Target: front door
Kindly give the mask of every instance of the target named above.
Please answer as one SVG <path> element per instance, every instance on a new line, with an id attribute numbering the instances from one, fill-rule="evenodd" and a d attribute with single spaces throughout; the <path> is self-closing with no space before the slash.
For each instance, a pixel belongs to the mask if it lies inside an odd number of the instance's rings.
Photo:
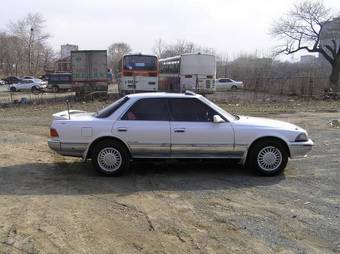
<path id="1" fill-rule="evenodd" d="M 195 98 L 169 98 L 169 106 L 171 117 L 170 127 L 171 131 L 171 153 L 172 157 L 181 158 L 201 157 L 202 158 L 237 158 L 241 156 L 234 152 L 234 132 L 230 122 L 214 123 L 213 120 L 213 116 L 219 114 L 201 101 Z"/>
<path id="2" fill-rule="evenodd" d="M 134 103 L 121 118 L 114 125 L 112 131 L 114 135 L 122 139 L 129 147 L 133 157 L 137 158 L 140 157 L 148 157 L 150 158 L 157 157 L 161 158 L 170 156 L 170 126 L 167 102 L 167 100 L 162 98 L 148 98 L 146 99 L 141 99 Z"/>

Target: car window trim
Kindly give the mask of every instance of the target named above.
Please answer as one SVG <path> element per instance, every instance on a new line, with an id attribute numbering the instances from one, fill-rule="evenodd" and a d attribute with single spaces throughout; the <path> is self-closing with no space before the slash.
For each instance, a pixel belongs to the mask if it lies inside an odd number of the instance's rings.
<path id="1" fill-rule="evenodd" d="M 113 114 L 122 107 L 125 103 L 129 101 L 130 98 L 127 96 L 121 98 L 122 100 L 121 104 L 116 108 L 110 110 L 108 115 L 104 117 L 102 117 L 98 115 L 95 116 L 96 118 L 101 119 L 106 119 L 112 116 L 112 114 Z"/>

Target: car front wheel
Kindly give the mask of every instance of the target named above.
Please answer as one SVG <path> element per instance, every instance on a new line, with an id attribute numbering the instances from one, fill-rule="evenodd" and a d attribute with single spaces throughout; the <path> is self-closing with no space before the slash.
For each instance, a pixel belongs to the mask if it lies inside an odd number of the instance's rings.
<path id="1" fill-rule="evenodd" d="M 233 85 L 231 88 L 232 91 L 236 91 L 237 90 L 237 86 Z"/>
<path id="2" fill-rule="evenodd" d="M 246 163 L 247 167 L 253 170 L 257 173 L 261 175 L 270 176 L 278 175 L 283 171 L 287 164 L 288 160 L 288 153 L 286 148 L 281 142 L 274 140 L 264 140 L 266 141 L 261 141 L 257 143 L 253 146 L 249 152 L 248 158 Z"/>
<path id="3" fill-rule="evenodd" d="M 105 175 L 118 176 L 123 174 L 127 172 L 129 167 L 129 155 L 124 146 L 117 142 L 111 141 L 103 141 L 97 144 L 94 148 L 92 154 L 92 161 L 93 165 L 98 172 Z"/>

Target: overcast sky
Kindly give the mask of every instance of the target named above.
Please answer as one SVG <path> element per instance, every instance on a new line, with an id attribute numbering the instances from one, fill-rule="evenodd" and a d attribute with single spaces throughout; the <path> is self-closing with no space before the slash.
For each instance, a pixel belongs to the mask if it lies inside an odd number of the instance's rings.
<path id="1" fill-rule="evenodd" d="M 41 0 L 1 0 L 0 30 L 4 30 L 8 23 L 24 17 L 28 13 L 41 13 L 46 20 L 46 29 L 51 35 L 50 43 L 58 51 L 61 44 L 71 43 L 79 45 L 80 49 L 106 49 L 112 42 L 128 42 L 135 52 L 151 53 L 155 40 L 160 38 L 169 43 L 174 43 L 179 40 L 191 41 L 202 46 L 214 48 L 217 53 L 227 54 L 231 59 L 242 53 L 257 53 L 264 56 L 270 55 L 272 48 L 278 43 L 268 34 L 274 20 L 286 13 L 297 1 L 291 0 L 170 0 L 129 0 L 59 0 L 55 1 Z M 324 0 L 325 5 L 339 12 L 340 8 L 340 0 Z"/>

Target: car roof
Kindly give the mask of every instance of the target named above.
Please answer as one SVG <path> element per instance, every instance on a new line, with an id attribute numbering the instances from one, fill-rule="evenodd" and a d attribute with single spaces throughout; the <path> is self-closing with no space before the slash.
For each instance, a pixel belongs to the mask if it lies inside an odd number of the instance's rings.
<path id="1" fill-rule="evenodd" d="M 176 98 L 199 97 L 200 95 L 192 92 L 178 93 L 159 92 L 147 92 L 145 93 L 141 93 L 131 94 L 127 96 L 130 98 Z"/>

